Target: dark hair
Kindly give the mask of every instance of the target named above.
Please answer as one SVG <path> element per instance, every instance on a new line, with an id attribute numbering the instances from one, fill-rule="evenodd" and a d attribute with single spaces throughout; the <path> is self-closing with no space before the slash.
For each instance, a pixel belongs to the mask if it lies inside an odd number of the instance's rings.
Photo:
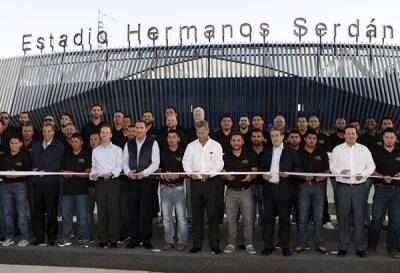
<path id="1" fill-rule="evenodd" d="M 22 137 L 20 135 L 16 134 L 10 136 L 10 141 L 13 139 L 17 139 L 19 142 L 23 142 Z"/>
<path id="2" fill-rule="evenodd" d="M 176 114 L 177 112 L 177 111 L 175 107 L 173 106 L 168 106 L 165 108 L 165 110 L 169 109 L 173 109 Z"/>
<path id="3" fill-rule="evenodd" d="M 63 113 L 62 116 L 68 116 L 71 120 L 72 122 L 73 118 L 72 115 L 68 113 Z"/>
<path id="4" fill-rule="evenodd" d="M 52 124 L 48 123 L 45 123 L 42 128 L 43 129 L 45 127 L 51 127 L 53 131 L 54 132 L 55 132 L 55 128 Z"/>
<path id="5" fill-rule="evenodd" d="M 232 122 L 233 118 L 232 117 L 229 113 L 225 113 L 224 115 L 223 113 L 221 120 L 223 120 L 225 118 L 230 118 Z"/>
<path id="6" fill-rule="evenodd" d="M 32 127 L 30 128 L 34 129 L 33 123 L 30 121 L 26 121 L 28 122 L 24 122 L 22 125 L 22 127 Z"/>
<path id="7" fill-rule="evenodd" d="M 348 129 L 355 129 L 357 134 L 358 134 L 358 130 L 357 129 L 354 125 L 348 124 L 347 126 L 346 124 L 344 131 L 346 131 Z"/>
<path id="8" fill-rule="evenodd" d="M 113 127 L 109 124 L 103 124 L 101 127 L 100 131 L 104 128 L 109 128 L 112 134 L 113 130 Z"/>
<path id="9" fill-rule="evenodd" d="M 143 123 L 145 126 L 146 128 L 147 126 L 146 122 L 142 119 L 138 120 L 134 123 L 136 124 L 139 123 Z"/>
<path id="10" fill-rule="evenodd" d="M 308 129 L 305 134 L 304 137 L 305 138 L 309 135 L 313 135 L 318 136 L 318 134 L 316 130 L 312 129 Z"/>
<path id="11" fill-rule="evenodd" d="M 354 118 L 350 119 L 348 123 L 356 123 L 354 122 L 359 123 L 359 120 L 355 119 L 357 118 Z"/>
<path id="12" fill-rule="evenodd" d="M 124 116 L 122 117 L 125 117 L 125 115 L 123 111 L 121 110 L 117 110 L 114 112 L 114 116 L 116 113 L 120 113 Z"/>
<path id="13" fill-rule="evenodd" d="M 233 131 L 231 134 L 230 139 L 231 141 L 233 137 L 235 136 L 239 136 L 243 139 L 241 140 L 244 140 L 244 138 L 242 134 L 238 131 Z"/>
<path id="14" fill-rule="evenodd" d="M 264 118 L 261 113 L 255 113 L 252 117 L 253 120 L 254 118 L 255 117 L 260 117 L 264 122 Z"/>
<path id="15" fill-rule="evenodd" d="M 174 129 L 172 129 L 168 131 L 167 134 L 167 135 L 170 134 L 175 134 L 179 137 L 178 131 Z"/>
<path id="16" fill-rule="evenodd" d="M 393 119 L 390 117 L 386 116 L 382 118 L 382 122 L 384 120 L 390 120 L 393 124 Z"/>
<path id="17" fill-rule="evenodd" d="M 297 117 L 297 121 L 301 118 L 302 118 L 306 119 L 307 122 L 307 117 L 304 115 L 300 115 Z"/>
<path id="18" fill-rule="evenodd" d="M 96 103 L 92 105 L 91 108 L 92 109 L 95 107 L 99 107 L 102 111 L 103 109 L 103 108 L 101 104 Z"/>
<path id="19" fill-rule="evenodd" d="M 281 129 L 274 127 L 270 129 L 270 133 L 273 131 L 277 131 L 281 134 L 279 135 L 284 135 L 284 131 Z"/>
<path id="20" fill-rule="evenodd" d="M 149 113 L 153 116 L 154 116 L 153 112 L 149 110 L 145 110 L 147 111 L 144 111 L 142 115 L 143 117 L 143 114 L 148 113 Z"/>
<path id="21" fill-rule="evenodd" d="M 81 133 L 76 133 L 72 134 L 71 138 L 77 138 L 82 141 L 83 141 L 83 138 Z"/>
<path id="22" fill-rule="evenodd" d="M 251 134 L 253 134 L 254 132 L 258 133 L 256 132 L 261 132 L 259 133 L 263 134 L 263 131 L 260 129 L 256 128 L 251 130 Z"/>
<path id="23" fill-rule="evenodd" d="M 383 130 L 382 135 L 385 135 L 385 133 L 392 133 L 396 134 L 396 132 L 394 128 L 385 128 L 387 129 Z"/>
<path id="24" fill-rule="evenodd" d="M 249 118 L 249 115 L 246 113 L 242 113 L 240 116 L 240 118 L 244 117 Z"/>
<path id="25" fill-rule="evenodd" d="M 290 130 L 288 135 L 293 134 L 298 134 L 301 138 L 301 136 L 300 132 L 296 129 L 292 130 Z"/>
<path id="26" fill-rule="evenodd" d="M 92 132 L 90 135 L 90 136 L 94 135 L 98 135 L 100 138 L 100 135 L 98 131 L 94 131 L 96 132 Z"/>
<path id="27" fill-rule="evenodd" d="M 29 113 L 25 111 L 21 112 L 18 116 L 19 116 L 23 114 L 28 114 L 29 117 Z"/>

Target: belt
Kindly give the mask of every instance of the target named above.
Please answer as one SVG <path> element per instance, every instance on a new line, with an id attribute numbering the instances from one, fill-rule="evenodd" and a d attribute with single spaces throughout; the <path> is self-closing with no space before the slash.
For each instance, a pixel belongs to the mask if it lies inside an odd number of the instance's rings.
<path id="1" fill-rule="evenodd" d="M 237 188 L 232 187 L 228 187 L 229 190 L 237 192 L 243 191 L 248 189 L 252 186 L 245 186 L 241 187 L 235 187 Z"/>
<path id="2" fill-rule="evenodd" d="M 114 180 L 118 177 L 111 177 L 107 178 L 103 177 L 98 177 L 98 181 L 109 181 Z"/>
<path id="3" fill-rule="evenodd" d="M 390 189 L 400 189 L 400 185 L 391 185 L 389 184 L 387 185 L 379 183 L 374 184 L 376 187 Z"/>
<path id="4" fill-rule="evenodd" d="M 203 179 L 205 178 L 201 179 L 194 179 L 191 181 L 204 182 L 214 179 L 212 178 Z"/>
<path id="5" fill-rule="evenodd" d="M 364 185 L 365 182 L 361 183 L 356 183 L 358 184 L 352 183 L 348 183 L 338 182 L 337 180 L 336 184 L 347 186 L 353 187 L 357 187 L 363 185 Z"/>
<path id="6" fill-rule="evenodd" d="M 183 186 L 183 182 L 181 183 L 171 183 L 165 184 L 163 183 L 160 185 L 171 188 L 175 188 L 178 187 Z"/>

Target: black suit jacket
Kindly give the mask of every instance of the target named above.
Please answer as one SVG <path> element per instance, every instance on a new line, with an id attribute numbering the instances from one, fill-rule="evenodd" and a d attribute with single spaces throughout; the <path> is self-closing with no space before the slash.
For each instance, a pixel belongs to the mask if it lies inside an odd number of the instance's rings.
<path id="1" fill-rule="evenodd" d="M 279 167 L 279 172 L 301 172 L 302 170 L 301 163 L 298 155 L 296 151 L 288 145 L 284 144 L 283 150 L 280 158 Z M 276 192 L 276 197 L 279 199 L 286 200 L 290 199 L 295 192 L 296 188 L 295 177 L 291 176 L 287 177 L 280 177 L 280 181 L 277 187 Z M 266 172 L 270 171 L 271 164 L 272 160 L 273 148 L 269 147 L 262 152 L 260 159 L 260 169 Z M 264 191 L 267 185 L 266 183 L 271 183 L 264 180 Z"/>

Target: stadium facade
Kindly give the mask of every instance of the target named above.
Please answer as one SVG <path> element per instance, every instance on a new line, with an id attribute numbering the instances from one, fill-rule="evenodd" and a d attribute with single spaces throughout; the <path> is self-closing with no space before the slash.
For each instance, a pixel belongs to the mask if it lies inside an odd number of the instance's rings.
<path id="1" fill-rule="evenodd" d="M 192 125 L 192 108 L 199 106 L 205 107 L 207 118 L 213 127 L 218 127 L 219 120 L 223 113 L 231 113 L 236 121 L 241 113 L 245 112 L 249 114 L 260 113 L 264 115 L 267 124 L 271 124 L 275 114 L 285 115 L 289 128 L 294 126 L 298 115 L 316 115 L 320 117 L 322 129 L 332 128 L 336 117 L 363 119 L 370 115 L 380 120 L 385 116 L 393 116 L 395 124 L 399 124 L 400 96 L 400 47 L 387 45 L 339 44 L 311 44 L 301 43 L 291 44 L 269 44 L 195 45 L 125 48 L 46 54 L 0 59 L 0 110 L 9 112 L 15 123 L 17 114 L 23 111 L 29 112 L 35 125 L 39 125 L 46 114 L 52 113 L 58 117 L 64 112 L 73 114 L 78 127 L 90 119 L 90 105 L 100 102 L 105 108 L 106 119 L 110 120 L 114 111 L 121 110 L 137 119 L 144 110 L 154 111 L 157 126 L 163 126 L 165 107 L 171 105 L 177 108 L 181 125 L 188 127 Z"/>

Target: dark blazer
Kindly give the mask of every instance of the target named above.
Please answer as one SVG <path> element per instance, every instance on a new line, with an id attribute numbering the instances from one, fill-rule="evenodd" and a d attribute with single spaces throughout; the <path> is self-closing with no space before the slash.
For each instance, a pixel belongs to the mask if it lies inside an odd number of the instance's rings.
<path id="1" fill-rule="evenodd" d="M 279 172 L 301 172 L 302 170 L 301 163 L 298 155 L 296 151 L 292 148 L 286 144 L 284 144 L 282 154 L 280 158 L 279 167 Z M 290 176 L 285 178 L 280 176 L 280 181 L 278 185 L 276 190 L 277 198 L 282 199 L 290 199 L 294 193 L 296 189 L 295 177 Z M 273 148 L 269 147 L 264 150 L 260 157 L 260 169 L 266 172 L 270 171 L 271 164 L 272 160 Z M 268 181 L 265 181 L 264 186 L 264 191 L 267 185 Z"/>
<path id="2" fill-rule="evenodd" d="M 34 143 L 32 147 L 31 156 L 31 161 L 32 159 L 31 165 L 32 169 L 43 170 L 47 172 L 59 172 L 63 157 L 64 151 L 64 146 L 61 142 L 54 138 L 51 143 L 45 150 L 42 146 L 42 141 Z M 58 181 L 62 181 L 62 176 L 42 176 L 44 177 L 34 176 L 32 181 L 40 183 L 54 182 Z"/>

